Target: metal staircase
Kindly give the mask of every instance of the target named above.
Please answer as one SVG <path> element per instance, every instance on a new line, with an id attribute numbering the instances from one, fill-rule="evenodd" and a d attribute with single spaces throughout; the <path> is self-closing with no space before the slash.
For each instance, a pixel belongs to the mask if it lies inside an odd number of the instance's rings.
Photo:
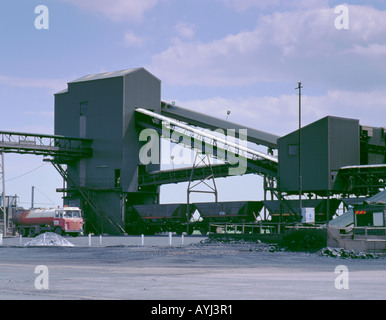
<path id="1" fill-rule="evenodd" d="M 75 183 L 70 177 L 67 172 L 62 166 L 61 164 L 51 161 L 51 162 L 55 168 L 67 183 L 69 185 L 74 186 L 79 193 L 91 208 L 91 214 L 87 211 L 86 223 L 90 223 L 93 230 L 97 233 L 104 233 L 103 227 L 104 223 L 102 222 L 107 222 L 113 229 L 117 234 L 125 233 L 125 231 L 120 224 L 113 220 L 113 216 L 108 208 L 102 205 L 98 198 L 97 194 L 92 190 L 88 188 Z"/>

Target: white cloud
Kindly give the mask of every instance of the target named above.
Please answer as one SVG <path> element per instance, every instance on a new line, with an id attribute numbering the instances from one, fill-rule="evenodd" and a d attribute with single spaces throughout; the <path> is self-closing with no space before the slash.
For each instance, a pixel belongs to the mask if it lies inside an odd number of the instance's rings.
<path id="1" fill-rule="evenodd" d="M 179 35 L 184 38 L 190 38 L 194 37 L 195 33 L 195 26 L 192 24 L 187 23 L 183 22 L 178 22 L 175 28 L 178 34 Z"/>
<path id="2" fill-rule="evenodd" d="M 128 46 L 127 47 L 131 46 L 138 47 L 142 46 L 145 41 L 145 39 L 146 38 L 135 35 L 132 31 L 127 31 L 124 36 L 124 41 L 123 39 L 124 46 Z"/>
<path id="3" fill-rule="evenodd" d="M 19 87 L 26 88 L 45 88 L 50 90 L 56 92 L 63 89 L 67 87 L 67 81 L 62 79 L 54 79 L 32 78 L 27 78 L 13 77 L 0 75 L 0 84 Z"/>
<path id="4" fill-rule="evenodd" d="M 368 56 L 382 58 L 385 50 L 386 42 L 384 35 L 386 31 L 386 11 L 382 11 L 366 6 L 349 6 L 350 22 L 350 30 L 336 30 L 334 23 L 337 16 L 332 8 L 326 6 L 285 12 L 277 12 L 260 16 L 255 29 L 241 31 L 210 42 L 188 41 L 188 40 L 176 42 L 159 54 L 154 55 L 149 69 L 163 79 L 166 83 L 182 85 L 196 85 L 209 86 L 244 85 L 262 82 L 296 82 L 300 80 L 318 85 L 322 85 L 330 89 L 337 87 L 343 89 L 361 88 L 365 85 L 372 88 L 386 84 L 386 61 L 379 58 L 375 64 Z"/>
<path id="5" fill-rule="evenodd" d="M 225 119 L 227 110 L 232 110 L 228 120 L 233 122 L 281 136 L 291 132 L 298 128 L 298 95 L 295 93 L 290 95 L 252 97 L 238 98 L 238 99 L 215 97 L 207 99 L 202 99 L 182 101 L 176 101 L 176 104 L 184 108 L 194 110 L 198 112 Z M 306 95 L 302 95 L 302 122 L 303 126 L 329 115 L 348 118 L 359 119 L 361 124 L 379 127 L 386 127 L 386 122 L 384 118 L 379 115 L 384 114 L 386 104 L 386 93 L 382 90 L 377 90 L 369 92 L 358 92 L 339 90 L 332 90 L 323 95 L 316 96 Z"/>
<path id="6" fill-rule="evenodd" d="M 124 21 L 122 20 L 139 21 L 143 19 L 143 15 L 146 11 L 150 10 L 155 7 L 159 0 L 93 0 L 61 0 L 61 1 L 69 3 L 87 11 L 97 12 L 105 16 L 109 19 L 113 21 Z"/>
<path id="7" fill-rule="evenodd" d="M 258 32 L 242 32 L 236 35 L 230 35 L 222 39 L 208 43 L 192 42 L 178 42 L 161 53 L 154 56 L 151 69 L 162 78 L 174 84 L 191 85 L 199 84 L 206 85 L 226 85 L 241 84 L 256 80 L 256 75 L 251 75 L 250 79 L 248 73 L 231 77 L 229 72 L 232 66 L 238 67 L 236 60 L 244 54 L 247 55 L 253 52 L 259 44 L 259 39 Z"/>
<path id="8" fill-rule="evenodd" d="M 366 57 L 367 58 L 381 58 L 386 56 L 386 44 L 382 45 L 378 44 L 379 43 L 375 43 L 367 46 L 359 45 L 354 45 L 354 47 L 349 49 L 345 52 L 350 53 L 351 53 Z"/>
<path id="9" fill-rule="evenodd" d="M 282 10 L 284 9 L 293 8 L 302 9 L 319 7 L 327 5 L 327 0 L 217 0 L 224 4 L 224 5 L 233 9 L 240 12 L 248 10 L 254 8 L 262 9 L 269 8 L 273 8 Z"/>

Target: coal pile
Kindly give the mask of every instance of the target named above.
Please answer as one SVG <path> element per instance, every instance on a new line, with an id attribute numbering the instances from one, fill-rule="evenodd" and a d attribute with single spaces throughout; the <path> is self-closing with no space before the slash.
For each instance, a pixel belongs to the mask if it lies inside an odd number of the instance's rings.
<path id="1" fill-rule="evenodd" d="M 335 248 L 327 247 L 320 250 L 320 254 L 323 256 L 327 256 L 335 258 L 356 259 L 374 259 L 378 258 L 375 254 L 362 252 L 362 251 L 358 252 L 354 250 L 348 250 L 341 248 Z"/>
<path id="2" fill-rule="evenodd" d="M 284 239 L 279 243 L 280 247 L 284 248 L 289 251 L 302 252 L 300 251 L 307 252 L 316 252 L 322 249 L 326 244 L 326 239 L 319 234 L 310 233 L 300 232 L 295 232 L 284 237 Z"/>

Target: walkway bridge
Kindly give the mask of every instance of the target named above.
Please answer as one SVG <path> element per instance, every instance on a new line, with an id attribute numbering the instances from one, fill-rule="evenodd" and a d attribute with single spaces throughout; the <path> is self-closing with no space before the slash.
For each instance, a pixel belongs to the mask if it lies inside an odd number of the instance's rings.
<path id="1" fill-rule="evenodd" d="M 15 132 L 0 131 L 0 151 L 6 153 L 30 154 L 37 155 L 50 156 L 55 158 L 54 162 L 64 163 L 76 159 L 92 157 L 92 140 L 90 139 L 75 138 L 53 135 L 39 134 Z"/>

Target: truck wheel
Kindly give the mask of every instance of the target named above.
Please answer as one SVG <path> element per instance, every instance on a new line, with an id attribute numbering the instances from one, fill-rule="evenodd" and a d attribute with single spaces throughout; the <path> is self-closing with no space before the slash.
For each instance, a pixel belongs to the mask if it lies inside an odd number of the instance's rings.
<path id="1" fill-rule="evenodd" d="M 61 236 L 63 233 L 63 231 L 61 227 L 57 227 L 54 229 L 54 233 L 55 233 Z"/>
<path id="2" fill-rule="evenodd" d="M 28 235 L 28 228 L 22 227 L 21 226 L 18 230 L 18 233 L 23 237 L 27 237 Z"/>
<path id="3" fill-rule="evenodd" d="M 178 235 L 182 235 L 183 231 L 183 227 L 181 226 L 177 226 L 175 229 L 176 234 Z"/>
<path id="4" fill-rule="evenodd" d="M 187 235 L 192 235 L 194 230 L 194 227 L 189 225 L 187 227 L 187 232 L 186 230 Z"/>
<path id="5" fill-rule="evenodd" d="M 34 237 L 38 234 L 36 229 L 33 227 L 31 228 L 30 228 L 29 232 L 29 236 L 32 237 Z"/>

